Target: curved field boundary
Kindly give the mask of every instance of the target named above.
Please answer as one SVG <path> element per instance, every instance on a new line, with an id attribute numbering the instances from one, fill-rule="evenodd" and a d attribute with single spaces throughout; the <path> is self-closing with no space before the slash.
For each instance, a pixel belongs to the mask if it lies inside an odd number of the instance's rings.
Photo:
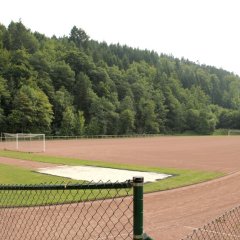
<path id="1" fill-rule="evenodd" d="M 103 139 L 83 140 L 61 141 L 51 141 L 47 142 L 46 155 L 71 157 L 80 159 L 99 160 L 122 164 L 126 164 L 143 165 L 155 167 L 172 167 L 182 169 L 187 169 L 217 171 L 228 173 L 236 172 L 236 173 L 214 181 L 174 190 L 145 195 L 145 207 L 144 211 L 145 221 L 145 229 L 151 237 L 157 239 L 176 240 L 184 237 L 194 229 L 202 226 L 223 213 L 227 210 L 239 205 L 240 199 L 240 190 L 239 186 L 240 176 L 240 137 L 205 136 L 207 137 L 165 137 L 126 139 Z"/>

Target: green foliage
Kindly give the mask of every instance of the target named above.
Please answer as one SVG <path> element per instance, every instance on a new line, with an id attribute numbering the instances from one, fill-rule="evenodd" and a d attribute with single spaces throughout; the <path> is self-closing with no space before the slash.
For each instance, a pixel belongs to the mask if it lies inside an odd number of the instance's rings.
<path id="1" fill-rule="evenodd" d="M 144 50 L 135 49 L 125 46 L 102 43 L 92 40 L 81 28 L 73 27 L 68 37 L 57 38 L 55 37 L 49 38 L 39 33 L 33 33 L 24 26 L 21 22 L 11 22 L 7 28 L 0 24 L 0 126 L 10 132 L 19 131 L 28 131 L 35 132 L 42 131 L 54 134 L 80 135 L 86 134 L 118 134 L 141 133 L 172 133 L 195 132 L 199 134 L 210 134 L 217 128 L 239 128 L 240 104 L 240 77 L 221 69 L 194 63 L 184 59 L 177 59 L 173 57 Z"/>
<path id="2" fill-rule="evenodd" d="M 39 131 L 48 132 L 50 129 L 50 125 L 52 121 L 53 115 L 52 111 L 52 107 L 48 100 L 48 98 L 40 89 L 36 89 L 30 86 L 24 85 L 19 90 L 14 98 L 13 103 L 13 108 L 11 112 L 8 117 L 10 129 L 15 132 L 30 132 Z"/>
<path id="3" fill-rule="evenodd" d="M 64 136 L 69 136 L 74 135 L 75 120 L 75 116 L 72 108 L 68 106 L 65 110 L 64 110 L 62 119 L 61 123 L 61 127 L 60 134 Z"/>
<path id="4" fill-rule="evenodd" d="M 59 61 L 54 63 L 51 69 L 50 76 L 52 80 L 54 86 L 57 90 L 61 88 L 61 87 L 65 87 L 67 89 L 71 91 L 75 80 L 75 74 L 71 67 L 63 61 Z"/>
<path id="5" fill-rule="evenodd" d="M 240 129 L 240 111 L 234 110 L 222 109 L 221 114 L 220 112 L 219 118 L 218 127 L 221 128 Z"/>
<path id="6" fill-rule="evenodd" d="M 120 116 L 120 134 L 130 134 L 134 132 L 135 126 L 134 119 L 135 121 L 135 115 L 133 111 L 129 109 L 124 109 L 126 110 L 121 111 Z"/>
<path id="7" fill-rule="evenodd" d="M 2 108 L 0 108 L 0 129 L 4 129 L 5 125 L 5 118 L 4 113 Z"/>
<path id="8" fill-rule="evenodd" d="M 221 136 L 224 135 L 222 136 L 226 135 L 224 136 L 228 135 L 228 130 L 230 129 L 218 129 L 214 131 L 213 135 L 220 136 Z"/>
<path id="9" fill-rule="evenodd" d="M 74 26 L 71 31 L 69 39 L 69 41 L 73 41 L 76 45 L 76 46 L 80 48 L 86 46 L 87 41 L 88 43 L 89 38 L 87 34 L 86 35 L 85 31 L 79 28 L 79 29 L 75 26 Z"/>
<path id="10" fill-rule="evenodd" d="M 4 25 L 0 24 L 0 49 L 4 48 L 3 47 L 3 44 L 4 36 L 6 33 L 6 29 Z"/>
<path id="11" fill-rule="evenodd" d="M 38 42 L 37 40 L 31 32 L 25 28 L 21 21 L 16 23 L 13 22 L 12 21 L 8 27 L 8 30 L 6 34 L 5 47 L 10 50 L 19 50 L 24 48 L 30 53 L 34 53 L 38 48 Z"/>
<path id="12" fill-rule="evenodd" d="M 85 131 L 85 122 L 84 113 L 82 111 L 78 111 L 75 116 L 74 129 L 74 131 L 75 135 L 79 136 L 84 135 Z"/>
<path id="13" fill-rule="evenodd" d="M 90 109 L 90 114 L 93 116 L 91 120 L 89 126 L 90 124 L 89 129 L 91 129 L 90 133 L 93 134 L 94 132 L 92 131 L 96 131 L 94 135 L 108 135 L 108 134 L 112 135 L 117 134 L 118 128 L 119 114 L 115 112 L 115 107 L 109 100 L 104 97 L 102 98 L 96 98 L 92 103 Z"/>
<path id="14" fill-rule="evenodd" d="M 138 128 L 140 129 L 140 133 L 149 133 L 147 134 L 154 133 L 158 133 L 159 131 L 159 127 L 157 121 L 157 117 L 155 113 L 155 105 L 154 101 L 150 100 L 147 100 L 143 98 L 141 98 L 139 102 L 139 113 Z"/>
<path id="15" fill-rule="evenodd" d="M 10 93 L 9 93 L 7 85 L 7 81 L 3 78 L 0 76 L 0 104 L 4 102 L 4 100 L 5 100 L 10 97 Z"/>
<path id="16" fill-rule="evenodd" d="M 196 129 L 197 132 L 203 134 L 212 134 L 214 132 L 217 120 L 214 114 L 205 110 L 201 110 L 199 114 L 199 123 Z"/>
<path id="17" fill-rule="evenodd" d="M 85 74 L 81 72 L 80 72 L 76 78 L 74 89 L 73 94 L 74 92 L 74 103 L 78 111 L 79 110 L 80 110 L 84 112 L 87 119 L 89 119 L 89 110 L 92 100 L 92 96 L 91 96 L 93 91 L 92 88 L 92 84 L 88 76 Z"/>

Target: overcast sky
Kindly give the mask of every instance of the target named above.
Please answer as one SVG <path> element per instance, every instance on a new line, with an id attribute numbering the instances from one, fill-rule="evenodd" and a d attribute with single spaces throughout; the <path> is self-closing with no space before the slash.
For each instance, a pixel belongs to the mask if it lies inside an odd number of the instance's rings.
<path id="1" fill-rule="evenodd" d="M 11 20 L 16 21 L 21 20 L 25 26 L 33 31 L 37 31 L 48 36 L 56 35 L 57 36 L 69 35 L 70 31 L 74 25 L 85 30 L 85 31 L 92 39 L 109 43 L 116 43 L 125 44 L 132 47 L 157 51 L 159 53 L 171 54 L 175 57 L 179 58 L 183 57 L 193 61 L 222 68 L 240 75 L 240 2 L 239 0 L 0 0 L 0 22 L 7 27 Z"/>

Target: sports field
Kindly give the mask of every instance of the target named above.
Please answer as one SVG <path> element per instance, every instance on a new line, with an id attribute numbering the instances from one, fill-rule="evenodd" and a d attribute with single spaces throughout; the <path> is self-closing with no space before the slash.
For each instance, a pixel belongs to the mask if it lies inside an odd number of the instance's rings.
<path id="1" fill-rule="evenodd" d="M 207 137 L 170 137 L 138 138 L 89 140 L 47 141 L 46 146 L 46 152 L 42 155 L 60 156 L 97 161 L 155 167 L 164 167 L 182 169 L 203 170 L 223 172 L 226 176 L 211 181 L 177 189 L 149 194 L 146 194 L 144 200 L 144 211 L 145 231 L 152 237 L 156 239 L 179 239 L 184 237 L 194 229 L 199 227 L 213 219 L 225 211 L 239 204 L 240 196 L 239 182 L 240 178 L 240 137 L 217 137 L 209 136 Z"/>
<path id="2" fill-rule="evenodd" d="M 227 173 L 233 172 L 240 168 L 239 154 L 240 152 L 240 137 L 233 136 L 229 137 L 213 136 L 202 136 L 200 137 L 165 137 L 143 138 L 108 139 L 71 140 L 63 141 L 48 141 L 45 155 L 72 157 L 81 159 L 106 161 L 113 163 L 121 163 L 146 166 L 161 167 L 169 167 L 185 169 L 193 169 L 202 170 L 221 171 Z"/>

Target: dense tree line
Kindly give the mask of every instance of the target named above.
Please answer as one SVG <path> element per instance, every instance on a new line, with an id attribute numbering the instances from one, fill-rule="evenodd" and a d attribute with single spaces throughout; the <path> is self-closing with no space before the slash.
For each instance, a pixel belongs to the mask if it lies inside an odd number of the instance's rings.
<path id="1" fill-rule="evenodd" d="M 38 32 L 33 33 L 20 22 L 11 22 L 8 28 L 0 24 L 0 132 L 43 132 L 48 134 L 65 135 L 81 135 L 151 133 L 180 133 L 186 131 L 192 131 L 202 134 L 210 134 L 217 128 L 240 128 L 240 77 L 224 70 L 209 66 L 200 65 L 185 59 L 178 59 L 164 54 L 160 55 L 152 51 L 135 49 L 127 46 L 115 45 L 110 45 L 92 40 L 83 30 L 74 26 L 68 36 L 58 38 L 54 36 L 50 38 Z"/>

